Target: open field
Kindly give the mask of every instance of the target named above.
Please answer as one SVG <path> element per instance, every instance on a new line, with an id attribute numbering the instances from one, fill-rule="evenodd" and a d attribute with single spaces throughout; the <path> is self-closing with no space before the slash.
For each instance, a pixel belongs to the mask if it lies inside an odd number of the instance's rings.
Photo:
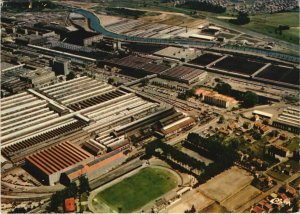
<path id="1" fill-rule="evenodd" d="M 223 206 L 228 210 L 231 212 L 237 212 L 237 209 L 252 199 L 258 196 L 261 192 L 261 191 L 254 187 L 250 185 L 248 186 L 227 200 L 222 203 L 222 207 Z"/>
<path id="2" fill-rule="evenodd" d="M 237 167 L 233 167 L 229 169 L 211 179 L 207 182 L 204 184 L 200 186 L 200 191 L 206 195 L 207 196 L 219 202 L 220 202 L 235 194 L 244 188 L 251 183 L 253 177 L 248 174 L 245 170 L 240 169 Z"/>
<path id="3" fill-rule="evenodd" d="M 198 212 L 205 213 L 228 213 L 227 209 L 226 211 L 226 208 L 223 207 L 216 202 L 211 205 L 205 208 Z"/>
<path id="4" fill-rule="evenodd" d="M 137 210 L 145 205 L 151 201 L 166 193 L 177 186 L 177 178 L 171 173 L 165 170 L 156 168 L 145 168 L 136 174 L 106 189 L 99 193 L 96 197 L 98 201 L 103 201 L 115 211 L 124 212 L 128 213 Z"/>
<path id="5" fill-rule="evenodd" d="M 262 15 L 258 15 L 250 17 L 251 21 L 249 24 L 242 26 L 248 29 L 262 33 L 267 35 L 273 37 L 293 43 L 298 44 L 299 44 L 299 34 L 300 30 L 299 25 L 299 16 L 298 12 L 287 12 L 283 13 L 267 14 Z M 275 34 L 275 30 L 278 26 L 279 24 L 283 25 L 287 25 L 291 26 L 289 30 L 284 30 L 281 36 L 279 33 Z"/>

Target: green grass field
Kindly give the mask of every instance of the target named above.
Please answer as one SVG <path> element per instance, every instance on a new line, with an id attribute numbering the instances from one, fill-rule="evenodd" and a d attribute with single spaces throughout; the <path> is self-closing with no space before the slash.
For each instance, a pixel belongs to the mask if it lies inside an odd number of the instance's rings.
<path id="1" fill-rule="evenodd" d="M 287 12 L 283 13 L 278 13 L 272 14 L 258 15 L 250 17 L 252 21 L 248 24 L 242 26 L 245 27 L 245 28 L 262 33 L 266 35 L 293 43 L 298 44 L 299 44 L 299 34 L 300 30 L 299 23 L 299 16 L 298 12 Z M 284 30 L 281 36 L 279 33 L 275 33 L 275 30 L 280 24 L 285 25 L 289 25 L 290 29 L 288 30 Z"/>
<path id="2" fill-rule="evenodd" d="M 165 170 L 156 168 L 145 168 L 136 174 L 106 189 L 99 193 L 96 197 L 98 201 L 103 201 L 115 211 L 118 212 L 132 212 L 142 207 L 151 201 L 155 199 L 174 188 L 177 186 L 177 178 L 171 173 Z"/>

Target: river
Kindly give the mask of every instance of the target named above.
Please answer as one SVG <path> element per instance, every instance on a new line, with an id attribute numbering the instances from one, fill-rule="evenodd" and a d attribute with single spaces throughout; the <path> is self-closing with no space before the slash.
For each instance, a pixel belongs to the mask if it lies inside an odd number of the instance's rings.
<path id="1" fill-rule="evenodd" d="M 109 31 L 104 28 L 101 23 L 99 18 L 92 12 L 82 9 L 74 8 L 70 11 L 81 14 L 89 20 L 90 27 L 95 31 L 107 37 L 108 37 L 125 41 L 139 42 L 146 43 L 156 44 L 177 45 L 186 45 L 206 47 L 213 47 L 217 43 L 210 42 L 206 42 L 184 39 L 169 39 L 151 38 L 147 38 L 117 34 Z M 274 51 L 262 49 L 246 47 L 243 47 L 231 45 L 225 45 L 217 48 L 220 49 L 234 51 L 242 51 L 247 53 L 258 54 L 262 54 L 267 56 L 276 58 L 296 63 L 300 63 L 299 57 L 286 54 Z"/>

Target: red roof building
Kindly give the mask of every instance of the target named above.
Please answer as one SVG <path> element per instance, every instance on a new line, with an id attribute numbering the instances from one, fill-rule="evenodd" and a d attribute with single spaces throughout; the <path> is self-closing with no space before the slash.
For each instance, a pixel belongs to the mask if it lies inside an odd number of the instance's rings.
<path id="1" fill-rule="evenodd" d="M 76 208 L 75 199 L 74 197 L 70 198 L 65 199 L 65 212 L 75 212 Z"/>
<path id="2" fill-rule="evenodd" d="M 39 177 L 44 183 L 48 183 L 49 185 L 53 185 L 58 182 L 59 182 L 61 173 L 62 173 L 79 165 L 92 161 L 95 157 L 78 146 L 67 141 L 53 146 L 43 150 L 37 152 L 25 158 L 25 163 L 32 173 Z"/>

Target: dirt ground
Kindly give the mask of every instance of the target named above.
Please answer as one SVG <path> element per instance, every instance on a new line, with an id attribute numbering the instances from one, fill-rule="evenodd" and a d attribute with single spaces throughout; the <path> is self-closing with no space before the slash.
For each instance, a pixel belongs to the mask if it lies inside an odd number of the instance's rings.
<path id="1" fill-rule="evenodd" d="M 190 210 L 193 205 L 194 205 L 197 212 L 209 206 L 215 202 L 209 198 L 205 196 L 196 189 L 184 194 L 182 198 L 182 199 L 164 210 L 162 210 L 162 212 L 167 213 L 184 213 L 184 211 L 189 210 Z"/>
<path id="2" fill-rule="evenodd" d="M 219 202 L 221 202 L 225 200 L 238 192 L 250 184 L 253 179 L 254 178 L 245 171 L 237 167 L 233 167 L 216 176 L 204 184 L 200 186 L 200 190 L 204 195 L 209 197 Z"/>
<path id="3" fill-rule="evenodd" d="M 100 19 L 102 24 L 105 26 L 107 26 L 111 24 L 116 23 L 122 20 L 124 20 L 123 18 L 115 16 L 104 15 L 100 14 L 102 15 L 97 14 L 97 15 Z"/>
<path id="4" fill-rule="evenodd" d="M 256 197 L 260 194 L 261 194 L 261 191 L 254 187 L 250 185 L 245 188 L 230 198 L 221 203 L 221 205 L 225 207 L 228 211 L 232 212 L 236 212 L 239 207 L 240 207 L 252 199 Z"/>
<path id="5" fill-rule="evenodd" d="M 172 14 L 161 13 L 160 15 L 156 16 L 149 16 L 141 17 L 140 20 L 147 22 L 152 22 L 169 25 L 186 27 L 187 26 L 189 28 L 196 28 L 201 25 L 205 25 L 208 24 L 208 21 L 204 19 L 196 19 L 185 16 L 174 15 Z"/>

